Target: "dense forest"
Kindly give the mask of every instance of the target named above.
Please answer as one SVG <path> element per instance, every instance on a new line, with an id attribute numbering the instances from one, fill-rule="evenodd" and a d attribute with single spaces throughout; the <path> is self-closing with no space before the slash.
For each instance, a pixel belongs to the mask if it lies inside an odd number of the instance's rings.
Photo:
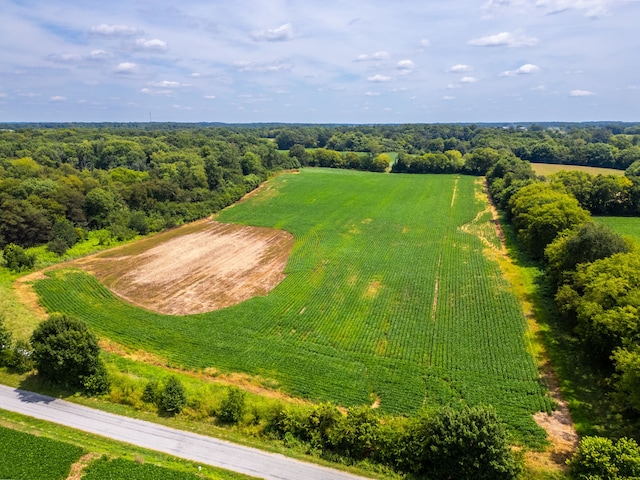
<path id="1" fill-rule="evenodd" d="M 565 326 L 609 393 L 610 406 L 626 425 L 625 430 L 612 435 L 637 437 L 640 427 L 640 247 L 592 220 L 591 215 L 640 215 L 640 124 L 534 124 L 514 126 L 462 125 L 377 125 L 365 126 L 260 124 L 256 125 L 155 124 L 101 125 L 6 125 L 0 132 L 0 245 L 5 266 L 15 271 L 32 268 L 36 259 L 24 249 L 46 243 L 48 250 L 60 255 L 92 231 L 100 232 L 102 241 L 124 240 L 199 219 L 232 204 L 277 171 L 312 166 L 400 173 L 455 173 L 486 176 L 492 197 L 516 233 L 521 248 L 547 272 L 546 282 Z M 582 172 L 561 172 L 542 179 L 534 174 L 531 162 L 606 167 L 625 171 L 625 175 L 593 175 Z M 587 448 L 614 449 L 611 445 L 587 443 L 578 455 L 587 455 Z"/>

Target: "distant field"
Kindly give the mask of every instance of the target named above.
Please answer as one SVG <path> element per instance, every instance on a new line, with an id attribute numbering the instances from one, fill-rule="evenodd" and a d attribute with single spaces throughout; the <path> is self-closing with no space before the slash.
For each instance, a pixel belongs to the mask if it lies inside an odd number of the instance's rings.
<path id="1" fill-rule="evenodd" d="M 640 242 L 640 217 L 594 217 L 594 220 L 609 226 L 612 230 L 621 235 L 629 236 Z"/>
<path id="2" fill-rule="evenodd" d="M 570 171 L 582 171 L 594 175 L 602 174 L 603 175 L 615 175 L 624 176 L 624 170 L 619 170 L 615 169 L 594 167 L 571 165 L 549 164 L 531 163 L 532 168 L 537 175 L 545 175 L 545 176 L 553 174 L 563 170 Z"/>
<path id="3" fill-rule="evenodd" d="M 285 270 L 286 277 L 271 293 L 219 311 L 178 317 L 151 313 L 120 301 L 89 274 L 71 269 L 49 272 L 50 278 L 36 282 L 36 289 L 48 311 L 65 311 L 86 319 L 95 331 L 118 342 L 163 356 L 171 363 L 198 369 L 214 367 L 223 371 L 242 371 L 276 381 L 283 390 L 298 396 L 345 405 L 378 404 L 383 411 L 412 414 L 423 406 L 453 403 L 492 404 L 520 437 L 543 436 L 530 414 L 550 407 L 533 361 L 525 346 L 526 320 L 497 263 L 486 256 L 484 252 L 500 248 L 480 182 L 474 177 L 450 175 L 389 175 L 329 169 L 302 169 L 300 173 L 277 176 L 255 195 L 220 213 L 216 221 L 276 228 L 291 232 L 296 239 Z"/>

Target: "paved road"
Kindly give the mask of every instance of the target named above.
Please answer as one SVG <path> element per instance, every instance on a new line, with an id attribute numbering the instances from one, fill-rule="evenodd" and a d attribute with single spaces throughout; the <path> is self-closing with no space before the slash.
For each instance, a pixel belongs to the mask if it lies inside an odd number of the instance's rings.
<path id="1" fill-rule="evenodd" d="M 278 480 L 363 480 L 361 477 L 292 459 L 284 456 L 230 443 L 213 438 L 178 430 L 152 423 L 104 412 L 50 397 L 5 386 L 0 384 L 0 408 L 71 427 L 120 441 L 194 461 L 227 469 L 260 478 Z"/>

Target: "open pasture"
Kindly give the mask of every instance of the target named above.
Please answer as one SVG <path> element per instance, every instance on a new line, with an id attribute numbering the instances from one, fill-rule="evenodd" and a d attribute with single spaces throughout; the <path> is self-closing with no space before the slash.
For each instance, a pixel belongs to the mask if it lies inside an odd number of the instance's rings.
<path id="1" fill-rule="evenodd" d="M 545 436 L 532 420 L 532 414 L 551 407 L 525 343 L 526 322 L 518 302 L 489 250 L 499 250 L 499 241 L 491 224 L 492 218 L 478 178 L 452 175 L 387 175 L 339 170 L 305 169 L 298 174 L 281 175 L 269 181 L 263 190 L 219 214 L 216 221 L 282 229 L 293 234 L 295 242 L 285 270 L 286 278 L 270 293 L 221 310 L 194 315 L 166 316 L 137 308 L 119 299 L 93 277 L 77 269 L 54 270 L 34 285 L 44 306 L 51 311 L 63 311 L 85 319 L 97 333 L 126 345 L 162 356 L 172 364 L 196 369 L 215 368 L 222 371 L 241 371 L 268 379 L 286 392 L 319 401 L 331 401 L 342 405 L 375 404 L 387 412 L 412 414 L 424 406 L 465 402 L 472 405 L 492 404 L 520 439 Z"/>
<path id="2" fill-rule="evenodd" d="M 595 221 L 606 225 L 620 235 L 631 237 L 640 243 L 640 217 L 594 217 Z"/>

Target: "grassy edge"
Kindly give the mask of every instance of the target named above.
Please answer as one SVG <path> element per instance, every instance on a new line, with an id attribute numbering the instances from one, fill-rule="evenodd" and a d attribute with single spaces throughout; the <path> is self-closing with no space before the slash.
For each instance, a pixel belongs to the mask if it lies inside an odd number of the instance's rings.
<path id="1" fill-rule="evenodd" d="M 600 375 L 591 368 L 583 353 L 572 336 L 569 327 L 559 314 L 555 305 L 554 294 L 547 282 L 541 265 L 531 259 L 517 247 L 514 229 L 500 214 L 509 255 L 521 273 L 526 301 L 530 303 L 537 325 L 537 330 L 532 332 L 531 342 L 540 346 L 536 353 L 539 364 L 549 363 L 559 384 L 560 393 L 567 403 L 577 432 L 579 436 L 592 435 L 605 435 L 623 431 L 624 427 L 620 417 L 610 411 L 607 399 L 608 391 L 607 386 Z"/>

